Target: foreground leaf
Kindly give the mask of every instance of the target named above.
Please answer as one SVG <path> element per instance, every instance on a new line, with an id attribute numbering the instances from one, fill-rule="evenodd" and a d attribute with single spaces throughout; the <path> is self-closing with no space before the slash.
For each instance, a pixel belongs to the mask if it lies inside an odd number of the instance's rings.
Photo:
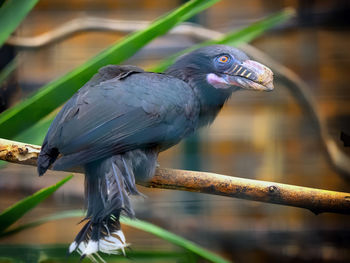
<path id="1" fill-rule="evenodd" d="M 0 75 L 0 87 L 9 77 L 18 66 L 18 56 L 12 60 L 1 70 Z"/>
<path id="2" fill-rule="evenodd" d="M 22 231 L 28 229 L 38 226 L 51 221 L 69 218 L 76 217 L 81 217 L 85 216 L 83 211 L 77 210 L 69 210 L 67 211 L 59 212 L 51 215 L 49 216 L 43 217 L 35 221 L 29 223 L 23 224 L 10 230 L 0 233 L 0 237 L 2 237 L 12 235 Z"/>
<path id="3" fill-rule="evenodd" d="M 216 40 L 211 40 L 200 43 L 177 53 L 165 59 L 161 62 L 155 67 L 150 69 L 150 71 L 157 72 L 162 72 L 172 65 L 177 58 L 182 55 L 197 49 L 201 47 L 216 44 L 222 44 L 234 46 L 237 46 L 242 43 L 246 43 L 251 41 L 256 38 L 269 29 L 286 21 L 292 17 L 295 13 L 294 9 L 288 8 L 283 10 L 265 18 L 250 25 L 239 30 L 236 30 L 227 34 L 221 38 Z"/>
<path id="4" fill-rule="evenodd" d="M 184 248 L 189 251 L 202 257 L 212 262 L 221 263 L 228 263 L 229 261 L 211 252 L 188 240 L 168 231 L 150 223 L 144 221 L 138 220 L 132 220 L 124 217 L 120 221 L 124 224 L 152 234 L 157 236 L 174 244 Z"/>
<path id="5" fill-rule="evenodd" d="M 7 0 L 1 5 L 0 12 L 0 48 L 10 35 L 18 26 L 21 22 L 35 5 L 39 0 Z"/>
<path id="6" fill-rule="evenodd" d="M 70 175 L 54 185 L 40 190 L 28 197 L 18 202 L 12 206 L 4 210 L 0 215 L 0 233 L 2 232 L 19 219 L 26 213 L 28 212 L 48 197 L 53 193 L 65 183 L 70 180 L 74 176 Z"/>
<path id="7" fill-rule="evenodd" d="M 131 227 L 147 232 L 157 236 L 169 242 L 185 249 L 195 254 L 212 262 L 221 263 L 228 263 L 229 261 L 211 252 L 188 240 L 155 225 L 141 220 L 135 220 L 129 219 L 125 217 L 121 217 L 120 222 Z M 4 233 L 2 236 L 9 235 L 16 233 L 20 231 L 40 225 L 50 221 L 55 220 L 74 217 L 83 217 L 84 213 L 79 210 L 71 210 L 57 213 L 47 217 L 42 218 L 33 222 L 20 226 Z"/>
<path id="8" fill-rule="evenodd" d="M 176 25 L 219 1 L 219 0 L 193 0 L 186 3 L 169 14 L 158 19 L 145 29 L 129 35 L 119 42 L 105 50 L 82 65 L 60 78 L 48 84 L 42 88 L 34 95 L 28 99 L 7 110 L 0 115 L 0 137 L 5 138 L 12 138 L 54 110 L 68 99 L 96 73 L 99 68 L 109 64 L 118 64 L 130 57 L 153 39 L 164 34 Z"/>
<path id="9" fill-rule="evenodd" d="M 80 256 L 79 254 L 75 253 L 67 257 L 67 244 L 56 244 L 54 245 L 0 245 L 0 262 L 31 262 L 35 263 L 39 262 L 43 263 L 44 262 L 79 262 Z M 187 263 L 192 262 L 191 257 L 187 252 L 181 251 L 155 251 L 129 250 L 126 258 L 122 255 L 106 255 L 105 258 L 108 262 L 176 262 L 185 262 Z M 91 263 L 90 259 L 81 260 L 81 262 Z"/>
<path id="10" fill-rule="evenodd" d="M 41 145 L 47 132 L 57 112 L 55 110 L 54 112 L 55 114 L 50 114 L 44 118 L 35 123 L 35 124 L 22 132 L 13 139 L 16 141 L 25 142 L 31 144 L 37 145 Z"/>

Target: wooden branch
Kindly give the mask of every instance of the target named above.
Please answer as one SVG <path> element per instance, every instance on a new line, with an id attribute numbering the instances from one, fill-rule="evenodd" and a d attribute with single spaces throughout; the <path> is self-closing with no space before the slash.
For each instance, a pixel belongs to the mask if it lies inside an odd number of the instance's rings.
<path id="1" fill-rule="evenodd" d="M 148 182 L 138 182 L 138 184 L 148 187 L 182 190 L 233 197 L 250 200 L 291 206 L 309 209 L 316 214 L 323 212 L 331 212 L 345 214 L 350 214 L 350 193 L 346 193 L 303 187 L 264 181 L 240 178 L 211 173 L 180 170 L 158 168 L 153 178 Z M 0 139 L 0 159 L 10 162 L 28 165 L 36 165 L 37 157 L 40 151 L 40 146 L 26 144 L 8 140 Z"/>

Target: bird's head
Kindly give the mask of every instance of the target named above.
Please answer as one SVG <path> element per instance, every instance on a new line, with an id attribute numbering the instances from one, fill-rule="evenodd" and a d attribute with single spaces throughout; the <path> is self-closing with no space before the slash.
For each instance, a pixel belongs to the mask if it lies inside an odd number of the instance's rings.
<path id="1" fill-rule="evenodd" d="M 194 82 L 195 86 L 197 84 L 203 88 L 208 85 L 219 91 L 230 92 L 240 89 L 244 89 L 264 91 L 269 91 L 273 90 L 273 73 L 269 68 L 255 61 L 249 59 L 249 57 L 243 52 L 233 47 L 222 45 L 214 45 L 201 48 L 182 56 L 169 68 L 168 73 L 176 75 L 187 82 Z"/>
<path id="2" fill-rule="evenodd" d="M 234 91 L 242 89 L 266 91 L 273 91 L 273 74 L 271 70 L 265 66 L 257 62 L 252 60 L 243 52 L 235 48 L 223 45 L 215 45 L 211 46 L 203 47 L 179 57 L 175 63 L 165 73 L 181 79 L 186 82 L 191 86 L 200 102 L 200 125 L 210 124 L 214 119 L 224 104 Z"/>

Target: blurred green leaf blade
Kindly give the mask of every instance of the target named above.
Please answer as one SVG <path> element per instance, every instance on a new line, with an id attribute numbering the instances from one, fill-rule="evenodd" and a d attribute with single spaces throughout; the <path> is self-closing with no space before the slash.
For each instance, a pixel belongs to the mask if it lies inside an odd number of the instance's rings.
<path id="1" fill-rule="evenodd" d="M 261 35 L 268 30 L 280 24 L 285 22 L 295 15 L 295 10 L 291 8 L 285 8 L 285 9 L 269 16 L 235 32 L 226 35 L 222 38 L 216 41 L 217 44 L 224 44 L 229 45 L 236 46 L 242 43 L 246 43 L 251 41 Z"/>
<path id="2" fill-rule="evenodd" d="M 157 66 L 150 69 L 150 71 L 157 72 L 162 72 L 172 65 L 177 58 L 182 55 L 197 49 L 201 47 L 216 44 L 222 44 L 234 46 L 237 46 L 242 43 L 246 43 L 251 41 L 259 36 L 266 31 L 286 21 L 292 17 L 295 13 L 294 9 L 290 8 L 286 8 L 286 9 L 271 15 L 256 22 L 250 25 L 239 30 L 235 30 L 226 34 L 221 38 L 214 40 L 210 40 L 194 45 L 167 58 L 160 62 Z"/>
<path id="3" fill-rule="evenodd" d="M 64 211 L 53 214 L 49 216 L 43 217 L 39 219 L 29 223 L 23 224 L 21 225 L 1 233 L 0 231 L 0 237 L 2 237 L 12 235 L 22 231 L 28 229 L 38 226 L 51 221 L 69 218 L 76 217 L 83 217 L 84 215 L 83 211 L 77 210 L 67 210 L 69 211 Z"/>
<path id="4" fill-rule="evenodd" d="M 12 60 L 1 70 L 0 75 L 0 86 L 10 77 L 13 72 L 18 66 L 18 56 Z"/>
<path id="5" fill-rule="evenodd" d="M 219 0 L 193 0 L 184 4 L 172 12 L 158 19 L 145 29 L 129 35 L 119 42 L 105 50 L 82 65 L 60 78 L 49 83 L 42 88 L 31 97 L 4 112 L 0 116 L 0 137 L 7 138 L 12 138 L 54 110 L 68 99 L 96 73 L 99 68 L 109 64 L 118 64 L 135 54 L 138 50 L 155 38 L 164 34 L 179 23 L 219 1 Z"/>
<path id="6" fill-rule="evenodd" d="M 7 0 L 1 5 L 0 12 L 0 48 L 10 35 L 18 26 L 30 11 L 36 4 L 39 0 Z"/>
<path id="7" fill-rule="evenodd" d="M 16 141 L 23 142 L 31 144 L 40 145 L 41 145 L 50 126 L 54 118 L 53 114 L 49 114 L 49 115 L 45 117 L 37 122 L 32 126 L 22 132 L 13 139 Z"/>
<path id="8" fill-rule="evenodd" d="M 169 242 L 179 246 L 199 256 L 212 262 L 219 263 L 228 263 L 229 261 L 214 253 L 213 253 L 206 249 L 182 237 L 170 232 L 155 225 L 144 221 L 126 218 L 127 217 L 122 217 L 120 221 L 123 224 L 139 229 L 157 236 Z"/>
<path id="9" fill-rule="evenodd" d="M 18 244 L 14 245 L 6 244 L 2 244 L 0 247 L 0 262 L 2 262 L 2 258 L 6 258 L 14 260 L 17 262 L 39 262 L 79 262 L 80 256 L 78 253 L 72 254 L 67 257 L 67 244 L 61 244 L 48 245 Z M 126 257 L 122 255 L 103 255 L 107 262 L 179 262 L 190 262 L 188 253 L 185 251 L 156 251 L 152 250 L 148 251 L 140 250 L 129 250 Z M 82 262 L 92 263 L 88 258 L 80 261 Z"/>
<path id="10" fill-rule="evenodd" d="M 125 217 L 121 217 L 120 222 L 131 227 L 147 232 L 157 236 L 171 243 L 183 248 L 192 253 L 208 260 L 212 262 L 221 263 L 228 263 L 229 261 L 190 241 L 155 225 L 141 220 L 133 220 Z M 83 217 L 84 215 L 83 211 L 77 210 L 66 211 L 57 213 L 17 227 L 3 233 L 1 236 L 5 236 L 17 233 L 23 230 L 30 228 L 35 227 L 50 221 L 74 217 Z"/>
<path id="11" fill-rule="evenodd" d="M 0 233 L 7 229 L 11 225 L 21 218 L 24 214 L 28 212 L 52 194 L 65 183 L 70 180 L 74 176 L 70 175 L 57 183 L 49 187 L 41 189 L 29 197 L 25 198 L 6 209 L 0 214 Z"/>

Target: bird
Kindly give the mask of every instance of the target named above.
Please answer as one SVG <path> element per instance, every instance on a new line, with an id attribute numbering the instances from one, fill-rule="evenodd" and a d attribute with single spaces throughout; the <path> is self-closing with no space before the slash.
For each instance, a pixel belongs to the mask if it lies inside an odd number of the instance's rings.
<path id="1" fill-rule="evenodd" d="M 273 72 L 266 66 L 249 58 L 244 52 L 234 47 L 223 45 L 212 45 L 197 49 L 181 56 L 163 73 L 148 72 L 136 66 L 120 65 L 110 65 L 103 67 L 65 103 L 51 124 L 42 145 L 38 160 L 37 170 L 40 177 L 50 168 L 57 170 L 65 170 L 76 167 L 82 168 L 85 174 L 85 190 L 86 216 L 83 220 L 85 224 L 69 247 L 69 253 L 76 251 L 83 257 L 88 257 L 94 261 L 101 256 L 97 253 L 118 254 L 125 253 L 125 249 L 128 245 L 118 219 L 123 215 L 135 219 L 135 213 L 130 202 L 131 196 L 142 195 L 135 186 L 137 181 L 145 182 L 151 179 L 155 172 L 159 153 L 175 145 L 202 127 L 210 125 L 231 95 L 240 90 L 270 91 L 274 89 L 273 80 Z"/>

